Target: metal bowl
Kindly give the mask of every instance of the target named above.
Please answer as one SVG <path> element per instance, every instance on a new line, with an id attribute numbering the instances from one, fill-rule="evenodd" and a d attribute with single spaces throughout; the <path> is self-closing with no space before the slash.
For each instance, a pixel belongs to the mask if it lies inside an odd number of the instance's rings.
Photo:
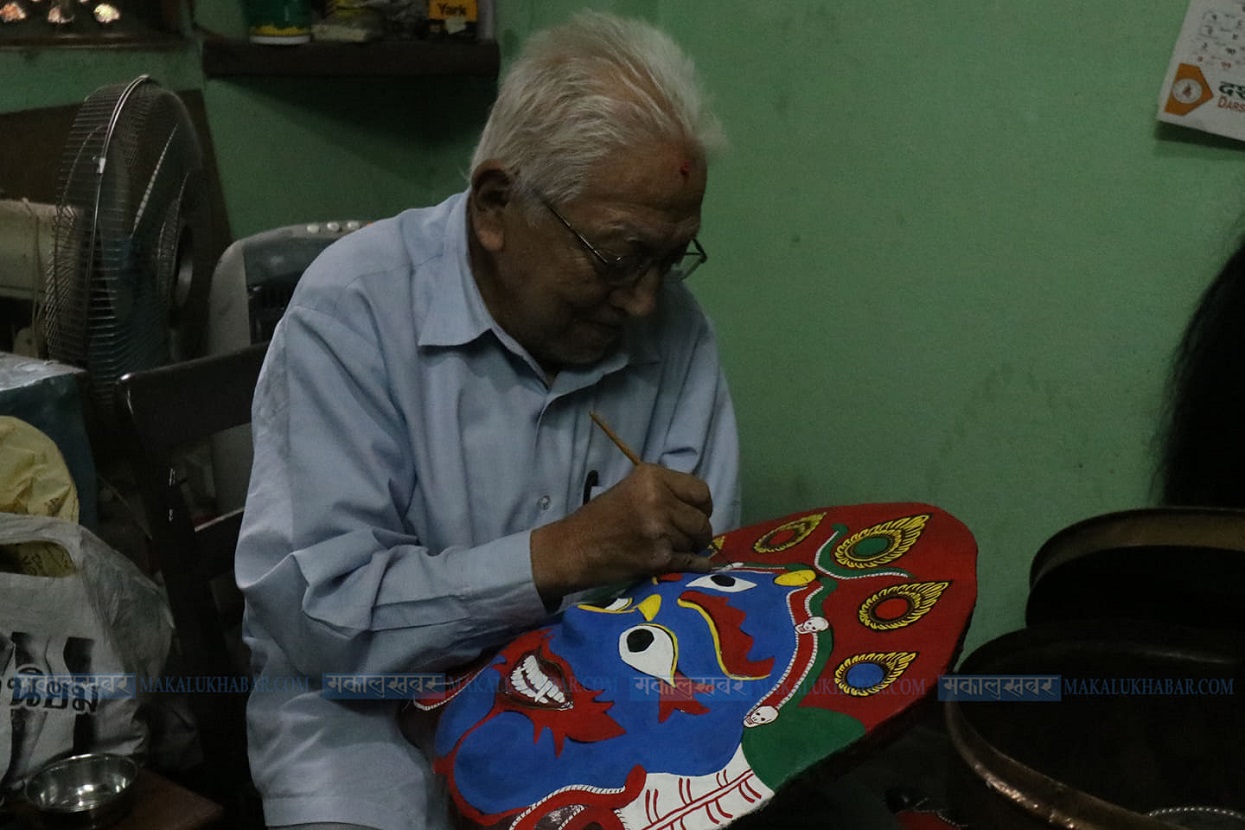
<path id="1" fill-rule="evenodd" d="M 26 798 L 37 809 L 46 826 L 57 828 L 84 828 L 88 830 L 105 827 L 120 820 L 132 809 L 134 798 L 134 784 L 139 770 L 133 761 L 123 756 L 104 753 L 93 753 L 69 757 L 48 763 L 28 780 L 25 789 Z"/>
<path id="2" fill-rule="evenodd" d="M 1148 815 L 1162 820 L 1173 826 L 1190 830 L 1242 830 L 1245 826 L 1245 814 L 1229 809 L 1210 806 L 1186 806 L 1152 810 Z"/>

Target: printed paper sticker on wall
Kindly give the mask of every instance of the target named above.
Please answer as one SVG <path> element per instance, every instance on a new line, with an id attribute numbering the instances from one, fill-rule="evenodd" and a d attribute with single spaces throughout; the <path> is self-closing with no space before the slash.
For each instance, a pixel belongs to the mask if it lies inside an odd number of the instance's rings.
<path id="1" fill-rule="evenodd" d="M 1245 141 L 1245 0 L 1191 0 L 1159 97 L 1158 120 Z"/>

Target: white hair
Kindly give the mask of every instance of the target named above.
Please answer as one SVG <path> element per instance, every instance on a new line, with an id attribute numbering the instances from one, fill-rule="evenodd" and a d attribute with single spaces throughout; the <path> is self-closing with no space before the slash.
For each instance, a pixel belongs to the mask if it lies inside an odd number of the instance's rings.
<path id="1" fill-rule="evenodd" d="M 488 158 L 498 160 L 515 178 L 521 198 L 537 193 L 556 202 L 568 201 L 582 192 L 591 167 L 617 150 L 661 142 L 686 142 L 706 160 L 726 144 L 720 124 L 710 110 L 695 73 L 693 62 L 670 37 L 646 22 L 591 11 L 579 13 L 566 24 L 532 35 L 503 82 L 471 161 L 473 170 Z"/>

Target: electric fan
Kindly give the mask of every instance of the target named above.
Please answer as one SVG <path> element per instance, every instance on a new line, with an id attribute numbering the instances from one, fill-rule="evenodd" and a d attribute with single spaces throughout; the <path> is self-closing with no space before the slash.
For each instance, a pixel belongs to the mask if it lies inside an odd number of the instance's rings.
<path id="1" fill-rule="evenodd" d="M 184 104 L 173 94 L 145 75 L 127 83 L 102 87 L 90 95 L 79 109 L 69 135 L 59 174 L 59 201 L 53 225 L 52 262 L 45 279 L 45 305 L 39 310 L 49 358 L 85 368 L 99 419 L 112 423 L 116 381 L 125 373 L 195 356 L 200 352 L 212 263 L 204 261 L 210 229 L 200 144 Z"/>

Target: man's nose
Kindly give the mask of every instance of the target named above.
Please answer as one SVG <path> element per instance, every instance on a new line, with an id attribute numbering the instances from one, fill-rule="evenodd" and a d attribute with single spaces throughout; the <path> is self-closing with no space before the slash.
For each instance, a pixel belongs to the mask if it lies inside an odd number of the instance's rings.
<path id="1" fill-rule="evenodd" d="M 635 282 L 615 288 L 610 295 L 610 304 L 622 310 L 630 317 L 641 318 L 649 315 L 655 310 L 657 303 L 657 296 L 662 284 L 662 279 L 658 268 L 654 266 L 645 271 Z"/>

